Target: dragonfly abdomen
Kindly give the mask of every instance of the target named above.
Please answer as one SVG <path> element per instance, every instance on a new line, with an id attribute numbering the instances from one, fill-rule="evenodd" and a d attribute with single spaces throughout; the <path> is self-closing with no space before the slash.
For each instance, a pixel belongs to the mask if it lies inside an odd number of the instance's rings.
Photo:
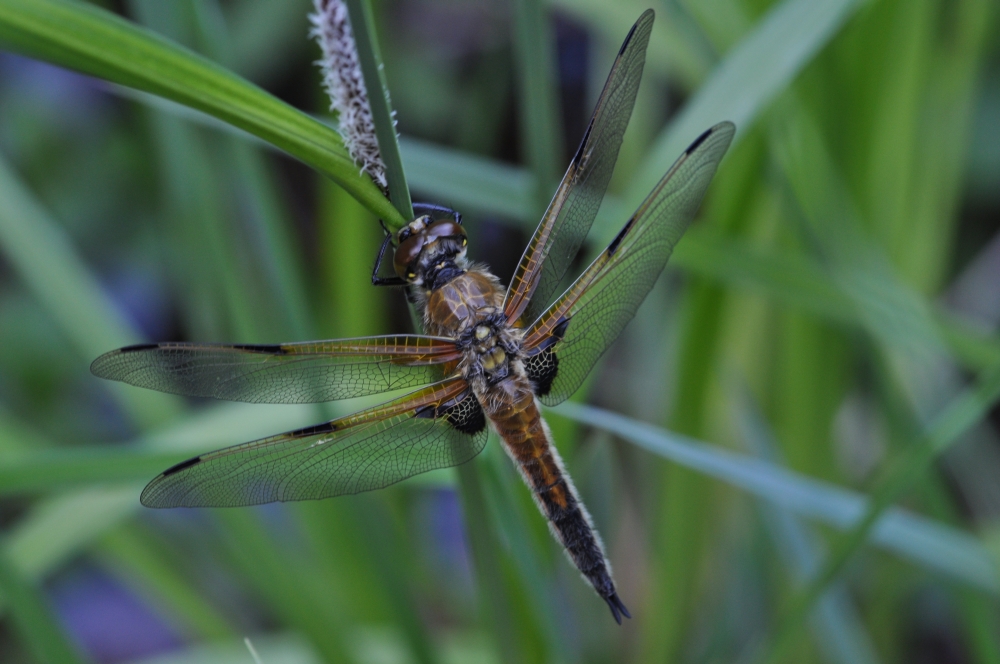
<path id="1" fill-rule="evenodd" d="M 628 611 L 618 598 L 608 562 L 601 542 L 590 516 L 578 495 L 552 441 L 551 434 L 539 410 L 533 395 L 527 390 L 523 397 L 494 409 L 489 415 L 509 454 L 518 467 L 557 540 L 562 544 L 570 559 L 585 578 L 608 604 L 616 620 L 620 623 L 622 614 L 629 618 Z"/>

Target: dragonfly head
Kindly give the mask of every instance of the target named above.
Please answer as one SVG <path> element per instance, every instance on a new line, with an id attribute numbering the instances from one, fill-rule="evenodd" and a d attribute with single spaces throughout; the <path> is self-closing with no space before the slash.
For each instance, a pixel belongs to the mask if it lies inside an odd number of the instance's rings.
<path id="1" fill-rule="evenodd" d="M 399 231 L 397 238 L 398 245 L 394 254 L 394 267 L 397 274 L 409 283 L 418 285 L 431 282 L 430 275 L 445 266 L 461 268 L 458 264 L 465 259 L 467 243 L 467 236 L 464 228 L 456 222 L 449 220 L 435 220 L 428 215 L 423 215 L 413 220 Z"/>

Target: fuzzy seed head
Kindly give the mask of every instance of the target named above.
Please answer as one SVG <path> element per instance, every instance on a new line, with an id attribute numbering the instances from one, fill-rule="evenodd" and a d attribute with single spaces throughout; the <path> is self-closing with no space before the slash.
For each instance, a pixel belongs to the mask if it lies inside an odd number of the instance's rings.
<path id="1" fill-rule="evenodd" d="M 361 166 L 362 172 L 368 173 L 384 193 L 388 192 L 384 163 L 381 158 L 367 92 L 349 19 L 347 7 L 342 0 L 314 0 L 314 13 L 310 15 L 311 28 L 310 35 L 316 39 L 323 55 L 317 62 L 322 71 L 324 86 L 330 99 L 330 109 L 338 113 L 339 130 L 352 159 Z"/>

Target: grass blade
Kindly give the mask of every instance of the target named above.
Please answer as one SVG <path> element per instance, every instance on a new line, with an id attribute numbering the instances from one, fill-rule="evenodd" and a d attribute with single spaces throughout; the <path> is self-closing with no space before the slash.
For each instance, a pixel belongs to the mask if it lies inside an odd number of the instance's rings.
<path id="1" fill-rule="evenodd" d="M 122 449 L 120 444 L 104 446 L 88 446 L 84 448 L 66 448 L 29 452 L 16 456 L 4 455 L 0 460 L 0 496 L 33 494 L 59 491 L 90 484 L 101 484 L 144 481 L 151 478 L 173 465 L 191 456 L 189 452 L 174 452 L 155 450 Z"/>
<path id="2" fill-rule="evenodd" d="M 485 472 L 485 463 L 478 460 L 456 467 L 463 513 L 481 609 L 481 624 L 486 625 L 493 636 L 494 644 L 502 661 L 508 664 L 537 661 L 537 657 L 532 656 L 531 640 L 526 637 L 521 624 L 525 617 L 518 607 L 516 588 L 508 582 L 508 572 L 501 555 L 504 548 L 497 537 L 499 530 L 488 506 L 487 496 L 480 473 Z"/>
<path id="3" fill-rule="evenodd" d="M 563 150 L 556 95 L 558 88 L 552 60 L 553 46 L 544 4 L 539 0 L 514 0 L 515 50 L 518 78 L 522 154 L 526 155 L 529 168 L 535 177 L 534 210 L 540 215 L 559 179 Z"/>
<path id="4" fill-rule="evenodd" d="M 533 192 L 536 188 L 535 179 L 529 170 L 405 136 L 400 138 L 400 149 L 413 189 L 455 209 L 477 211 L 496 214 L 520 222 L 523 228 L 533 230 L 538 221 L 533 200 Z"/>
<path id="5" fill-rule="evenodd" d="M 134 524 L 125 524 L 104 537 L 97 548 L 96 557 L 108 573 L 124 580 L 143 596 L 169 616 L 171 622 L 188 635 L 213 640 L 235 636 L 233 630 L 229 627 L 226 616 L 201 595 L 202 589 L 197 581 L 187 578 L 182 572 L 180 565 L 172 564 L 165 555 L 160 540 L 149 536 L 145 530 Z"/>
<path id="6" fill-rule="evenodd" d="M 84 490 L 71 492 L 39 502 L 8 530 L 7 545 L 9 554 L 17 568 L 33 577 L 49 572 L 72 557 L 102 534 L 139 510 L 138 496 L 144 483 L 104 488 L 97 486 Z M 315 411 L 309 407 L 267 407 L 230 404 L 208 409 L 185 419 L 177 424 L 142 438 L 136 446 L 156 450 L 174 450 L 188 455 L 243 442 L 277 430 L 289 430 L 315 421 Z"/>
<path id="7" fill-rule="evenodd" d="M 953 444 L 989 411 L 1000 396 L 1000 370 L 994 370 L 983 377 L 978 384 L 954 400 L 935 421 L 922 440 L 908 449 L 891 468 L 873 492 L 871 500 L 864 514 L 839 541 L 830 555 L 805 589 L 796 597 L 777 631 L 774 641 L 763 662 L 780 662 L 797 635 L 800 626 L 816 600 L 841 572 L 852 557 L 869 537 L 875 525 L 889 506 L 926 473 L 937 456 Z"/>
<path id="8" fill-rule="evenodd" d="M 769 500 L 802 516 L 820 521 L 841 529 L 850 528 L 869 508 L 864 497 L 852 491 L 784 469 L 766 462 L 687 438 L 606 410 L 568 403 L 548 412 L 605 430 L 660 456 Z M 871 537 L 874 545 L 995 595 L 1000 595 L 1000 580 L 990 555 L 974 537 L 940 525 L 901 509 L 892 508 L 878 523 Z"/>
<path id="9" fill-rule="evenodd" d="M 758 115 L 777 94 L 786 88 L 802 69 L 840 29 L 847 19 L 862 4 L 861 0 L 785 0 L 772 8 L 740 43 L 733 47 L 679 114 L 655 141 L 624 197 L 629 209 L 640 203 L 662 175 L 693 139 L 708 127 L 722 120 L 731 120 L 738 126 L 737 141 L 750 128 Z M 617 226 L 604 224 L 600 227 L 598 245 L 603 246 L 617 230 Z"/>
<path id="10" fill-rule="evenodd" d="M 75 348 L 83 364 L 112 348 L 139 341 L 138 335 L 104 294 L 97 280 L 79 256 L 62 230 L 0 155 L 0 250 L 14 268 L 19 278 L 54 319 Z M 161 422 L 177 412 L 177 400 L 165 394 L 141 393 L 112 385 L 106 387 L 129 407 L 138 420 L 145 423 Z"/>
<path id="11" fill-rule="evenodd" d="M 30 56 L 130 87 L 156 94 L 207 113 L 257 136 L 296 157 L 337 182 L 374 213 L 392 223 L 403 224 L 402 215 L 393 208 L 370 179 L 361 175 L 345 150 L 339 134 L 220 66 L 113 14 L 90 4 L 53 0 L 1 0 L 0 5 L 0 44 Z"/>
<path id="12" fill-rule="evenodd" d="M 813 630 L 829 661 L 847 664 L 873 664 L 879 661 L 870 639 L 843 583 L 833 583 L 819 599 L 812 615 Z M 810 531 L 789 509 L 762 501 L 761 508 L 765 522 L 785 562 L 791 569 L 791 574 L 798 585 L 805 583 L 817 570 L 821 561 L 822 546 L 816 534 Z M 744 387 L 733 391 L 732 400 L 735 404 L 735 417 L 743 439 L 758 457 L 779 465 L 777 441 Z"/>
<path id="13" fill-rule="evenodd" d="M 77 664 L 85 661 L 68 640 L 49 609 L 40 588 L 25 578 L 12 563 L 4 551 L 0 548 L 0 589 L 11 613 L 13 625 L 28 649 L 38 661 L 44 664 Z"/>
<path id="14" fill-rule="evenodd" d="M 381 55 L 379 50 L 371 4 L 369 0 L 344 0 L 348 7 L 360 63 L 366 87 L 380 153 L 386 168 L 386 177 L 392 204 L 403 219 L 402 224 L 396 219 L 383 219 L 391 230 L 397 230 L 413 217 L 412 204 L 399 149 L 393 116 Z"/>

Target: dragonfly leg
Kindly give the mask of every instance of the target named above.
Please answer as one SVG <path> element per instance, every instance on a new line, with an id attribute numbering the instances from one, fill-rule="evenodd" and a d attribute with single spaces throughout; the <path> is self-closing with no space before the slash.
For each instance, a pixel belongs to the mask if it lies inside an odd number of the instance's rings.
<path id="1" fill-rule="evenodd" d="M 407 281 L 396 275 L 389 277 L 380 277 L 378 274 L 387 248 L 391 242 L 392 234 L 387 232 L 384 240 L 379 250 L 372 274 L 372 284 L 375 286 L 405 286 Z"/>

